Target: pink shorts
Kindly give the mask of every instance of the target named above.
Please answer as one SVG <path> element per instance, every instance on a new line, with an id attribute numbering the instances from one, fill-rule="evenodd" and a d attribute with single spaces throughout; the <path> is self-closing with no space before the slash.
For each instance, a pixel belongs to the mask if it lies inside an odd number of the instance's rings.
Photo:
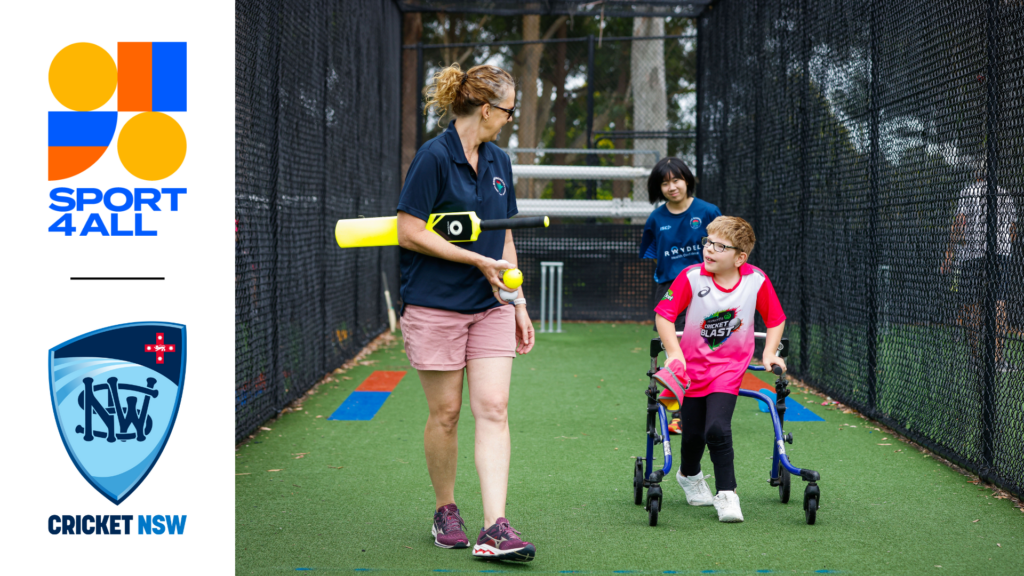
<path id="1" fill-rule="evenodd" d="M 515 307 L 503 305 L 475 314 L 467 314 L 407 304 L 401 319 L 401 327 L 408 357 L 413 368 L 420 370 L 449 371 L 463 369 L 470 359 L 502 357 L 515 357 Z"/>

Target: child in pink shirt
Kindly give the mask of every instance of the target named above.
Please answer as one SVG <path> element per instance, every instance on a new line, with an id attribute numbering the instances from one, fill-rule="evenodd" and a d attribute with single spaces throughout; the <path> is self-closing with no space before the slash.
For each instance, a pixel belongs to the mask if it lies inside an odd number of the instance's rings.
<path id="1" fill-rule="evenodd" d="M 714 505 L 722 522 L 742 522 L 743 518 L 737 495 L 731 433 L 731 420 L 743 375 L 754 354 L 754 312 L 759 312 L 768 328 L 763 363 L 770 371 L 772 364 L 786 368 L 784 361 L 775 355 L 785 326 L 785 316 L 771 282 L 763 271 L 746 263 L 755 243 L 755 235 L 750 225 L 741 218 L 720 216 L 708 226 L 708 236 L 702 241 L 704 262 L 689 267 L 679 274 L 656 308 L 656 326 L 667 355 L 666 367 L 656 374 L 655 379 L 681 399 L 682 425 L 681 465 L 676 476 L 690 504 L 700 506 Z M 715 473 L 717 493 L 713 498 L 699 466 L 706 445 L 709 450 Z M 684 334 L 677 340 L 674 323 L 681 311 L 686 311 Z"/>

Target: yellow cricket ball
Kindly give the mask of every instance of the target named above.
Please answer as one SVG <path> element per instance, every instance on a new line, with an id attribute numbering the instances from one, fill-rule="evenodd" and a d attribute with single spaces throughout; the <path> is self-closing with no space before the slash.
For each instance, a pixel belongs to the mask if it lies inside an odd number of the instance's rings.
<path id="1" fill-rule="evenodd" d="M 523 273 L 518 269 L 511 269 L 505 271 L 503 274 L 502 279 L 505 285 L 512 290 L 518 289 L 523 284 Z"/>

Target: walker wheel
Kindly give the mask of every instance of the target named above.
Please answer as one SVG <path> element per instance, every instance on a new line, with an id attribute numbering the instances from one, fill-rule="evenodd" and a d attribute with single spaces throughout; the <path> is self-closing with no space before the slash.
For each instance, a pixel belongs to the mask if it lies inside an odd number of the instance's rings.
<path id="1" fill-rule="evenodd" d="M 820 490 L 816 483 L 810 482 L 805 489 L 804 500 L 805 519 L 808 525 L 812 525 L 815 524 L 816 518 L 816 513 L 820 500 Z"/>
<path id="2" fill-rule="evenodd" d="M 633 489 L 634 487 L 634 505 L 641 505 L 643 502 L 643 459 L 637 457 L 634 469 Z"/>
<path id="3" fill-rule="evenodd" d="M 806 501 L 805 506 L 805 512 L 806 522 L 809 526 L 815 524 L 816 518 L 817 505 L 817 501 L 815 498 L 811 498 Z"/>
<path id="4" fill-rule="evenodd" d="M 779 478 L 780 482 L 779 487 L 779 495 L 781 503 L 785 504 L 789 502 L 791 490 L 791 473 L 779 462 Z"/>
<path id="5" fill-rule="evenodd" d="M 649 525 L 653 527 L 657 525 L 658 517 L 660 506 L 660 497 L 650 498 L 649 507 Z"/>

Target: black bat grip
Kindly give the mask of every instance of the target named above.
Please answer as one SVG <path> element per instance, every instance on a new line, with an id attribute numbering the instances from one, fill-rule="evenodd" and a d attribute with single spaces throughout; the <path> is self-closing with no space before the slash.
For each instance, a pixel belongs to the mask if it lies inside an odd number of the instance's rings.
<path id="1" fill-rule="evenodd" d="M 484 220 L 480 221 L 480 229 L 483 231 L 493 230 L 512 229 L 547 227 L 549 222 L 548 216 L 530 217 L 506 219 Z"/>

